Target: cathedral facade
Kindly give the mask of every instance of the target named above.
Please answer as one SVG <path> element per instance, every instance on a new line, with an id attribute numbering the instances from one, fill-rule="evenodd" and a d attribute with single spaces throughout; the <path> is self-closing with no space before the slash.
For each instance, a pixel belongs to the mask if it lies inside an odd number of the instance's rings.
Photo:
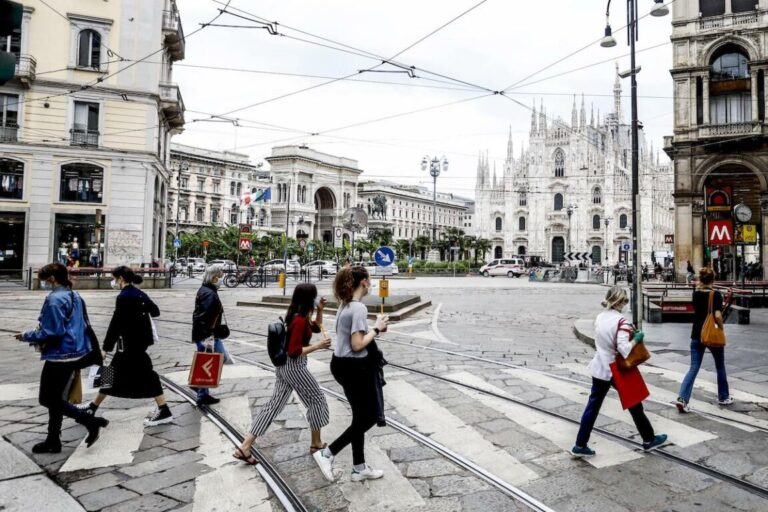
<path id="1" fill-rule="evenodd" d="M 533 106 L 528 144 L 515 156 L 511 130 L 503 169 L 498 170 L 482 153 L 478 162 L 475 197 L 474 234 L 492 241 L 491 257 L 531 255 L 553 263 L 563 261 L 569 252 L 588 253 L 592 264 L 614 264 L 621 261 L 628 263 L 631 258 L 632 219 L 631 200 L 631 125 L 622 115 L 621 86 L 617 73 L 614 89 L 614 110 L 602 119 L 599 112 L 596 119 L 592 108 L 588 121 L 583 96 L 578 110 L 575 96 L 570 124 L 560 118 L 549 117 L 543 104 Z M 647 143 L 641 127 L 639 141 L 641 262 L 646 263 L 672 256 L 669 235 L 674 233 L 673 173 L 670 164 L 660 164 L 658 154 Z"/>

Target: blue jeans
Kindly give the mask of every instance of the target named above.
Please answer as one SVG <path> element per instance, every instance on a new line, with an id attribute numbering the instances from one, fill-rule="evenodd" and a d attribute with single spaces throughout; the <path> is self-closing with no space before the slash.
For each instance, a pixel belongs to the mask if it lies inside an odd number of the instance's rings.
<path id="1" fill-rule="evenodd" d="M 225 354 L 227 353 L 222 340 L 218 339 L 214 339 L 214 345 L 213 349 L 215 353 L 220 353 Z M 197 399 L 199 400 L 204 397 L 210 394 L 208 388 L 194 388 L 197 393 Z M 204 342 L 196 342 L 197 350 L 201 352 L 206 350 Z"/>
<path id="2" fill-rule="evenodd" d="M 692 393 L 694 382 L 699 371 L 702 363 L 705 351 L 708 348 L 712 354 L 714 359 L 717 373 L 718 395 L 718 400 L 725 400 L 730 396 L 729 391 L 724 360 L 724 348 L 706 347 L 698 339 L 691 339 L 690 349 L 691 359 L 691 365 L 684 379 L 680 389 L 679 395 L 686 403 L 690 401 Z"/>

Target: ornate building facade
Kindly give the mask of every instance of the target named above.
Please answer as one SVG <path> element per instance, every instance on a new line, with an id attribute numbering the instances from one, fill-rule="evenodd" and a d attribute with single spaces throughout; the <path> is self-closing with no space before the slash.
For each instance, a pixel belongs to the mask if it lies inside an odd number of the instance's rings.
<path id="1" fill-rule="evenodd" d="M 750 225 L 757 236 L 754 243 L 745 248 L 746 262 L 768 266 L 768 132 L 765 126 L 767 97 L 766 78 L 768 71 L 768 13 L 768 0 L 681 0 L 673 4 L 673 64 L 672 75 L 674 83 L 674 136 L 665 137 L 665 150 L 674 162 L 676 219 L 675 262 L 678 272 L 683 271 L 689 259 L 696 269 L 711 262 L 707 248 L 720 250 L 714 266 L 722 278 L 730 278 L 735 261 L 736 245 L 721 245 L 725 240 L 724 229 L 729 228 L 731 237 L 738 223 Z M 739 215 L 735 215 L 736 205 L 741 205 Z"/>
<path id="2" fill-rule="evenodd" d="M 579 110 L 575 96 L 569 124 L 560 118 L 553 119 L 548 116 L 543 104 L 533 108 L 527 148 L 515 155 L 510 131 L 506 159 L 501 169 L 491 165 L 487 156 L 481 155 L 478 163 L 473 221 L 476 235 L 492 241 L 491 256 L 534 255 L 551 262 L 561 262 L 569 251 L 590 253 L 593 264 L 628 262 L 627 244 L 631 242 L 631 130 L 622 113 L 621 84 L 617 73 L 614 88 L 614 110 L 602 119 L 591 110 L 588 119 L 583 97 Z M 665 243 L 665 235 L 674 233 L 671 166 L 659 164 L 658 154 L 647 143 L 641 128 L 640 133 L 641 257 L 643 262 L 662 260 L 672 248 Z"/>

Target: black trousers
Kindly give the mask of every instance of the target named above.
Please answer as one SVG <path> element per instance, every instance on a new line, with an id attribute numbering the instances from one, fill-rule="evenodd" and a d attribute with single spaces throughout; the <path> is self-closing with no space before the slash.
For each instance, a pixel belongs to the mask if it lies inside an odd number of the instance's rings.
<path id="1" fill-rule="evenodd" d="M 365 433 L 377 423 L 376 371 L 365 359 L 347 358 L 340 358 L 333 356 L 331 363 L 331 371 L 336 381 L 342 386 L 345 396 L 349 401 L 352 412 L 352 421 L 349 427 L 334 441 L 329 445 L 329 449 L 334 456 L 348 445 L 352 444 L 353 458 L 353 464 L 357 465 L 365 463 L 364 449 Z"/>
<path id="2" fill-rule="evenodd" d="M 75 373 L 80 367 L 80 361 L 70 362 L 59 362 L 45 361 L 41 375 L 39 395 L 39 403 L 49 410 L 48 441 L 59 442 L 63 418 L 65 416 L 75 419 L 78 423 L 87 424 L 91 418 L 88 414 L 79 410 L 67 400 L 69 388 Z"/>
<path id="3" fill-rule="evenodd" d="M 586 447 L 603 402 L 610 388 L 613 384 L 613 380 L 607 381 L 593 377 L 591 394 L 581 420 L 581 424 L 577 436 L 576 445 L 582 447 Z M 644 413 L 642 402 L 628 409 L 638 430 L 644 442 L 649 442 L 653 440 L 655 435 L 653 428 L 645 413 Z"/>

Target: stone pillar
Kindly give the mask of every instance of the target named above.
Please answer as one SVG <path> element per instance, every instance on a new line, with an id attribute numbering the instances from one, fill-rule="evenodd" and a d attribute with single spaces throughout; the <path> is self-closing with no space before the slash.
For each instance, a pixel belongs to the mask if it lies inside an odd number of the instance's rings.
<path id="1" fill-rule="evenodd" d="M 705 218 L 703 201 L 697 200 L 692 201 L 692 256 L 691 261 L 695 268 L 697 269 L 704 265 L 704 258 L 705 254 L 704 247 L 707 241 L 705 239 Z"/>
<path id="2" fill-rule="evenodd" d="M 703 122 L 706 126 L 710 124 L 710 118 L 709 95 L 709 78 L 707 74 L 702 77 L 702 89 L 703 99 L 702 103 L 703 115 Z"/>
<path id="3" fill-rule="evenodd" d="M 686 273 L 687 261 L 690 260 L 695 265 L 693 253 L 693 214 L 691 200 L 688 198 L 676 200 L 675 211 L 675 244 L 674 248 L 675 264 L 676 273 L 679 281 L 684 280 Z"/>
<path id="4" fill-rule="evenodd" d="M 768 194 L 763 194 L 760 201 L 761 218 L 762 226 L 762 231 L 760 235 L 761 249 L 761 261 L 763 269 L 763 274 L 762 279 L 764 280 L 768 278 Z"/>
<path id="5" fill-rule="evenodd" d="M 750 78 L 751 82 L 751 94 L 752 116 L 752 121 L 755 122 L 759 121 L 758 104 L 758 79 L 757 70 L 752 70 Z"/>

